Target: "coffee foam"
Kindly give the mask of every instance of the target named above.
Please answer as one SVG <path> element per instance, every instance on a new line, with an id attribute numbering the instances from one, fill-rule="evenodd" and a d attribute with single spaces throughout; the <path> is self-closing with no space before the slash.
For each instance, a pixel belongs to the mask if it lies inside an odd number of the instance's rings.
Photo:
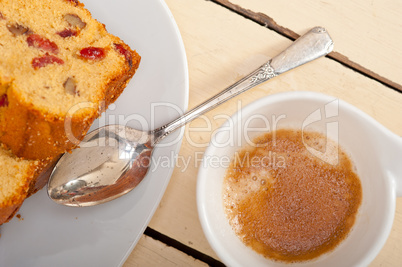
<path id="1" fill-rule="evenodd" d="M 278 130 L 255 139 L 255 145 L 247 147 L 236 153 L 224 179 L 223 200 L 226 214 L 233 229 L 242 241 L 264 256 L 285 261 L 295 261 L 312 259 L 332 249 L 345 238 L 354 222 L 356 213 L 361 201 L 361 186 L 353 165 L 346 154 L 337 143 L 316 132 L 303 132 L 292 130 Z"/>

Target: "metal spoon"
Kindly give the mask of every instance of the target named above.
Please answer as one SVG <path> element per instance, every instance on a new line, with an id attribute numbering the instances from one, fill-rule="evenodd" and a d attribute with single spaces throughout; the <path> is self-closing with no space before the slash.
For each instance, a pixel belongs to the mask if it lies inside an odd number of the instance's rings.
<path id="1" fill-rule="evenodd" d="M 282 73 L 327 54 L 333 50 L 333 42 L 324 28 L 320 27 L 315 27 L 295 41 L 292 45 L 275 57 L 242 79 L 175 120 L 157 129 L 147 132 L 119 125 L 111 125 L 99 128 L 86 136 L 80 146 L 71 153 L 65 153 L 57 163 L 50 177 L 48 184 L 48 194 L 51 199 L 60 204 L 70 206 L 92 206 L 112 200 L 126 194 L 137 186 L 143 179 L 147 173 L 154 146 L 170 133 L 222 103 L 243 92 Z"/>

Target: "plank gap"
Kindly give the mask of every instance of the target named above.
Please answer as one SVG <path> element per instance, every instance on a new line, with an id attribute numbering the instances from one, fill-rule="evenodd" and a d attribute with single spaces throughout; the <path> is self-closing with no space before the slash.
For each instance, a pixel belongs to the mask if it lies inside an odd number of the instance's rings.
<path id="1" fill-rule="evenodd" d="M 263 13 L 253 11 L 242 7 L 238 5 L 234 4 L 227 0 L 210 0 L 210 1 L 223 7 L 244 17 L 245 18 L 257 23 L 262 26 L 274 31 L 279 34 L 293 41 L 297 39 L 300 35 L 292 30 L 282 26 L 276 23 L 274 19 Z M 394 90 L 402 94 L 402 85 L 392 81 L 374 72 L 355 62 L 351 60 L 346 56 L 338 52 L 332 52 L 326 56 L 326 57 L 335 61 L 349 68 L 366 77 L 374 80 L 389 88 Z"/>
<path id="2" fill-rule="evenodd" d="M 225 265 L 221 262 L 205 254 L 186 245 L 161 233 L 149 227 L 148 226 L 144 232 L 144 234 L 165 244 L 183 252 L 192 257 L 203 262 L 204 262 L 210 266 L 224 267 Z"/>

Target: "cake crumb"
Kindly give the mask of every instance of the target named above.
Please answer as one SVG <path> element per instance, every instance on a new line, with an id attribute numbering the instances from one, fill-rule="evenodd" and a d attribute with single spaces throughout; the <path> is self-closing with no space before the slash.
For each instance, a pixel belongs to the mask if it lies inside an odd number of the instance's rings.
<path id="1" fill-rule="evenodd" d="M 25 219 L 20 215 L 22 214 L 17 214 L 16 216 L 20 222 L 21 221 Z"/>

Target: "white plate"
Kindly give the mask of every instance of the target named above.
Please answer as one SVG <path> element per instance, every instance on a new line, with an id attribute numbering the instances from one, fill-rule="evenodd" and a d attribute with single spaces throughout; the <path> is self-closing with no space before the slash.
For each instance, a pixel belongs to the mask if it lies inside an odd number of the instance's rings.
<path id="1" fill-rule="evenodd" d="M 0 227 L 0 266 L 121 266 L 139 239 L 158 205 L 168 183 L 174 167 L 174 155 L 178 152 L 181 142 L 182 132 L 177 132 L 175 136 L 170 136 L 164 143 L 171 142 L 155 151 L 153 158 L 160 161 L 157 168 L 152 164 L 150 172 L 141 184 L 130 193 L 116 200 L 98 206 L 85 208 L 75 208 L 60 206 L 48 199 L 46 191 L 42 190 L 30 198 L 26 200 L 19 212 L 24 220 L 16 218 Z M 188 100 L 188 74 L 186 57 L 180 34 L 172 16 L 165 3 L 160 0 L 83 0 L 84 4 L 99 21 L 106 24 L 108 31 L 120 37 L 142 56 L 140 67 L 133 79 L 118 100 L 103 117 L 93 125 L 93 129 L 104 124 L 128 121 L 127 125 L 135 127 L 152 128 L 162 125 L 177 117 L 179 113 L 187 108 Z M 164 102 L 172 106 L 156 104 Z M 156 103 L 154 111 L 150 108 Z"/>

